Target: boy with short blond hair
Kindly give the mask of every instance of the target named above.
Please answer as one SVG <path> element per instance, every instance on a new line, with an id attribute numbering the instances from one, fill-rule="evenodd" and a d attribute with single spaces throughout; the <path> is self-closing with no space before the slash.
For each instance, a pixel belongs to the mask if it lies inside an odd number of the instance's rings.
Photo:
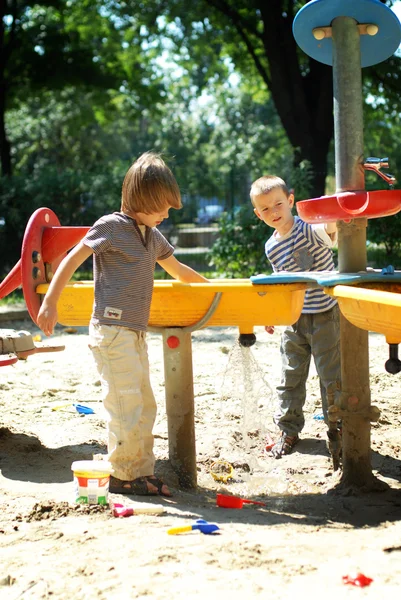
<path id="1" fill-rule="evenodd" d="M 340 360 L 340 343 L 339 312 L 337 301 L 324 293 L 321 288 L 306 290 L 304 304 L 301 315 L 297 322 L 285 328 L 281 340 L 282 375 L 280 384 L 277 388 L 278 398 L 278 407 L 275 417 L 275 422 L 281 430 L 281 437 L 274 445 L 271 451 L 275 459 L 290 453 L 299 440 L 299 435 L 304 425 L 303 407 L 306 399 L 306 384 L 312 355 L 319 376 L 324 418 L 328 425 L 327 391 L 330 384 L 339 382 L 341 377 Z M 273 175 L 267 175 L 258 179 L 252 184 L 250 195 L 256 216 L 275 230 L 265 245 L 265 253 L 275 272 L 282 271 L 294 272 L 335 270 L 331 248 L 336 236 L 336 223 L 312 225 L 306 223 L 291 213 L 294 206 L 294 196 L 289 190 L 283 179 Z M 266 331 L 271 334 L 275 331 L 273 326 L 265 326 Z"/>

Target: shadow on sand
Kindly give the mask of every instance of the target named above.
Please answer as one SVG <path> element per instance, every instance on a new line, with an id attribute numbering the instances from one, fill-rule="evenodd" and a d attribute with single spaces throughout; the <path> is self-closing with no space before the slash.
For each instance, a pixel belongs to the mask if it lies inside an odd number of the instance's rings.
<path id="1" fill-rule="evenodd" d="M 172 488 L 175 496 L 169 499 L 159 497 L 145 498 L 151 502 L 165 502 L 183 512 L 181 516 L 186 523 L 192 518 L 202 518 L 208 521 L 218 523 L 221 527 L 230 523 L 242 523 L 269 526 L 294 523 L 311 527 L 311 532 L 315 527 L 343 528 L 347 525 L 354 528 L 378 526 L 385 522 L 399 521 L 401 512 L 401 489 L 390 489 L 386 491 L 349 496 L 326 493 L 306 493 L 294 495 L 281 495 L 259 496 L 255 499 L 266 502 L 265 508 L 247 504 L 243 509 L 225 509 L 216 506 L 216 491 L 200 486 L 195 490 L 184 491 Z M 3 477 L 17 481 L 26 481 L 38 483 L 63 483 L 72 481 L 71 465 L 74 460 L 91 460 L 94 453 L 106 453 L 106 447 L 95 441 L 57 448 L 47 448 L 34 436 L 14 432 L 7 428 L 0 428 L 0 466 Z M 373 452 L 373 463 L 380 463 L 380 474 L 397 472 L 400 479 L 401 461 Z M 160 459 L 156 464 L 156 472 L 168 481 L 172 473 L 169 461 Z M 320 441 L 320 445 L 314 444 L 314 450 L 318 447 L 323 454 L 324 442 Z M 128 496 L 127 498 L 144 501 L 143 497 Z M 304 451 L 307 452 L 308 445 L 304 443 Z"/>
<path id="2" fill-rule="evenodd" d="M 93 454 L 106 453 L 106 447 L 93 440 L 87 443 L 55 448 L 46 448 L 36 436 L 14 432 L 7 428 L 0 428 L 0 467 L 3 477 L 13 480 L 41 483 L 64 483 L 72 480 L 71 465 L 73 461 L 82 460 L 92 460 Z"/>

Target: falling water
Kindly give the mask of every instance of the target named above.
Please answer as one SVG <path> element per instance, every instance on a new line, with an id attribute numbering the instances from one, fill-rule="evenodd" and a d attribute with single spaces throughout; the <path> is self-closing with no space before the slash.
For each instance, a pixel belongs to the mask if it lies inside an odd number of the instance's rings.
<path id="1" fill-rule="evenodd" d="M 273 393 L 272 389 L 254 356 L 251 348 L 241 346 L 238 341 L 231 349 L 228 358 L 228 363 L 224 374 L 221 393 L 221 418 L 228 421 L 237 420 L 239 429 L 234 433 L 236 447 L 245 455 L 251 474 L 258 470 L 267 438 L 271 434 L 273 406 Z"/>

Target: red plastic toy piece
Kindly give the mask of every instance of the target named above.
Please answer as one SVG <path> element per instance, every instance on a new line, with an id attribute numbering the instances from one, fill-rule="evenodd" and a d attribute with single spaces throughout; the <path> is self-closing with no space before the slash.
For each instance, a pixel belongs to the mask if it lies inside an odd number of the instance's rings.
<path id="1" fill-rule="evenodd" d="M 341 192 L 331 196 L 324 196 L 308 200 L 298 201 L 296 205 L 297 211 L 302 220 L 308 223 L 320 223 L 331 222 L 339 220 L 349 221 L 354 218 L 375 218 L 394 215 L 401 210 L 401 190 L 385 190 L 365 191 L 367 190 Z"/>
<path id="2" fill-rule="evenodd" d="M 47 208 L 39 208 L 31 216 L 26 228 L 22 245 L 20 268 L 21 272 L 21 280 L 25 301 L 32 320 L 36 323 L 37 316 L 41 303 L 40 296 L 35 292 L 38 285 L 49 281 L 67 252 L 83 238 L 89 227 L 61 227 L 59 220 L 55 213 Z M 46 273 L 46 268 L 52 271 Z"/>
<path id="3" fill-rule="evenodd" d="M 114 503 L 112 507 L 113 516 L 116 517 L 126 517 L 134 515 L 134 509 L 131 507 L 127 507 L 121 504 L 115 503 Z"/>
<path id="4" fill-rule="evenodd" d="M 31 317 L 35 322 L 40 305 L 40 299 L 36 292 L 36 288 L 39 284 L 48 282 L 51 277 L 50 270 L 53 274 L 68 251 L 76 245 L 85 235 L 90 228 L 86 226 L 74 226 L 62 227 L 57 217 L 53 211 L 47 208 L 39 208 L 32 215 L 27 224 L 22 244 L 21 258 L 0 284 L 0 299 L 8 295 L 22 284 L 24 296 Z M 45 273 L 45 262 L 49 271 Z"/>
<path id="5" fill-rule="evenodd" d="M 10 354 L 6 354 L 8 355 L 1 355 L 0 358 L 0 366 L 6 366 L 14 364 L 17 362 L 18 362 L 18 358 L 16 355 Z"/>
<path id="6" fill-rule="evenodd" d="M 253 501 L 248 499 L 244 499 L 236 496 L 232 496 L 219 493 L 217 493 L 216 498 L 216 505 L 220 507 L 229 508 L 242 509 L 244 504 L 252 504 L 256 505 L 267 506 L 265 502 Z"/>
<path id="7" fill-rule="evenodd" d="M 373 579 L 364 575 L 365 574 L 363 574 L 359 572 L 354 574 L 348 575 L 344 575 L 342 578 L 344 584 L 348 584 L 353 585 L 359 587 L 364 587 L 370 585 L 373 581 Z"/>
<path id="8" fill-rule="evenodd" d="M 170 349 L 175 349 L 180 346 L 180 341 L 178 337 L 173 335 L 167 338 L 167 344 Z"/>
<path id="9" fill-rule="evenodd" d="M 0 284 L 0 300 L 15 290 L 20 286 L 22 282 L 21 277 L 21 260 L 20 258 L 13 268 Z"/>

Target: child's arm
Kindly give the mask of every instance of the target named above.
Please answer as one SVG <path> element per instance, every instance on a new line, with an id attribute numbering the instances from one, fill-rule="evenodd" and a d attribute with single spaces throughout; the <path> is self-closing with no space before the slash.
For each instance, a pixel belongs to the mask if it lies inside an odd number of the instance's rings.
<path id="1" fill-rule="evenodd" d="M 158 261 L 158 264 L 169 274 L 174 278 L 185 283 L 197 283 L 208 282 L 208 280 L 190 267 L 180 262 L 172 255 L 164 260 Z"/>
<path id="2" fill-rule="evenodd" d="M 337 231 L 336 222 L 332 222 L 328 223 L 325 223 L 325 230 L 333 242 L 336 240 L 337 235 Z"/>
<path id="3" fill-rule="evenodd" d="M 81 241 L 63 260 L 60 264 L 51 282 L 39 311 L 37 321 L 38 325 L 47 336 L 52 334 L 58 318 L 57 311 L 57 303 L 63 289 L 69 281 L 76 270 L 94 251 Z"/>

